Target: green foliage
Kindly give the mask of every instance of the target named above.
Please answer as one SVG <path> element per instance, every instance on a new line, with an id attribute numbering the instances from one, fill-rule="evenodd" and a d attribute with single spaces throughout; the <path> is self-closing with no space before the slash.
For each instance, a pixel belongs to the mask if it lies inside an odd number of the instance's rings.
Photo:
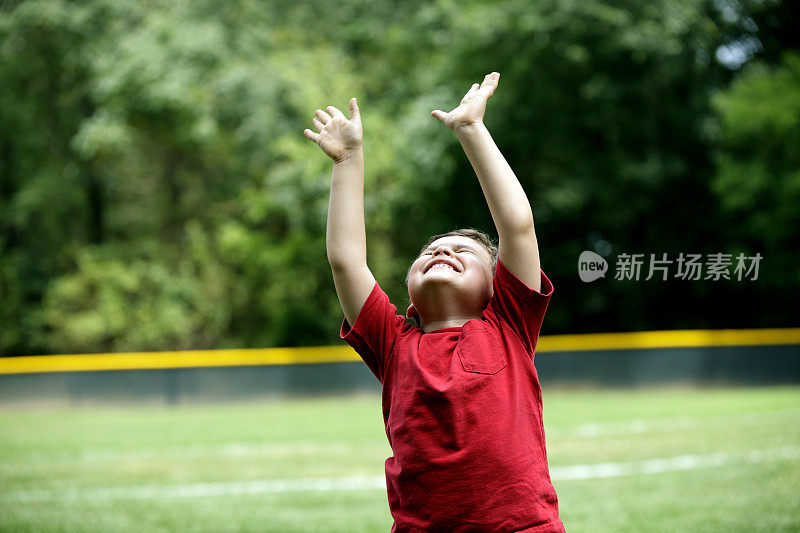
<path id="1" fill-rule="evenodd" d="M 727 287 L 656 285 L 589 287 L 577 281 L 574 262 L 580 252 L 606 239 L 614 252 L 724 251 L 729 243 L 754 251 L 768 249 L 774 265 L 788 263 L 796 220 L 796 153 L 772 153 L 798 144 L 768 128 L 797 126 L 777 122 L 795 95 L 764 104 L 763 130 L 746 130 L 760 122 L 732 109 L 759 95 L 733 87 L 729 104 L 718 104 L 724 135 L 714 133 L 711 95 L 724 89 L 733 73 L 713 60 L 716 48 L 748 30 L 748 9 L 766 21 L 774 5 L 696 0 L 681 2 L 440 1 L 395 3 L 352 0 L 330 4 L 303 1 L 181 2 L 31 0 L 0 5 L 0 354 L 336 343 L 341 316 L 325 258 L 324 238 L 330 163 L 302 134 L 316 108 L 358 97 L 364 115 L 366 166 L 366 212 L 370 266 L 397 306 L 405 306 L 405 270 L 426 236 L 466 225 L 493 232 L 482 193 L 456 140 L 428 113 L 456 102 L 470 82 L 495 69 L 502 73 L 501 85 L 487 112 L 487 123 L 533 201 L 545 271 L 555 279 L 559 294 L 548 315 L 548 332 L 740 325 L 725 301 L 736 294 Z M 794 95 L 792 56 L 769 77 Z M 675 294 L 709 302 L 676 319 L 686 303 Z M 749 194 L 771 188 L 769 179 L 781 182 L 781 193 Z M 759 319 L 772 326 L 784 319 L 766 311 Z M 794 275 L 770 278 L 797 288 Z M 767 74 L 744 73 L 745 85 Z M 774 20 L 769 31 L 783 35 Z"/>
<path id="2" fill-rule="evenodd" d="M 749 65 L 729 90 L 716 96 L 714 100 L 721 121 L 721 140 L 717 156 L 719 170 L 712 185 L 724 207 L 736 241 L 749 248 L 763 247 L 762 253 L 777 263 L 774 276 L 767 281 L 776 289 L 797 285 L 800 280 L 800 268 L 792 251 L 800 246 L 800 120 L 800 52 L 786 52 L 781 63 L 773 68 L 759 62 Z"/>
<path id="3" fill-rule="evenodd" d="M 237 296 L 228 272 L 210 253 L 208 239 L 193 220 L 187 227 L 188 245 L 180 257 L 164 259 L 158 243 L 149 243 L 152 252 L 129 261 L 121 260 L 129 254 L 110 246 L 79 251 L 75 272 L 61 277 L 50 286 L 44 302 L 47 324 L 51 329 L 50 340 L 56 346 L 67 346 L 78 352 L 184 349 L 219 346 L 231 321 L 229 300 Z"/>

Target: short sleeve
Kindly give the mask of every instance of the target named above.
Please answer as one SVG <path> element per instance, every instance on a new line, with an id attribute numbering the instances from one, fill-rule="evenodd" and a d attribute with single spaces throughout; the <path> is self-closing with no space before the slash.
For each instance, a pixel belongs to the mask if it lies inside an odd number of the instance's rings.
<path id="1" fill-rule="evenodd" d="M 376 282 L 371 292 L 352 326 L 344 318 L 339 336 L 358 353 L 376 377 L 383 383 L 386 364 L 397 336 L 405 325 L 405 317 L 397 314 L 397 308 L 389 302 L 389 298 Z"/>
<path id="2" fill-rule="evenodd" d="M 536 291 L 529 287 L 512 273 L 502 262 L 498 259 L 493 282 L 493 294 L 486 311 L 492 313 L 505 322 L 515 331 L 529 352 L 534 353 L 544 315 L 553 292 L 553 285 L 542 270 L 541 275 L 541 292 Z"/>

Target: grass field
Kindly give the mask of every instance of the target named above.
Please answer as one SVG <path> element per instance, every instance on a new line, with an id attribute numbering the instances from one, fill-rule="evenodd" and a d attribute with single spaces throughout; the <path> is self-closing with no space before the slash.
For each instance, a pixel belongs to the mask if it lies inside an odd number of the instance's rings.
<path id="1" fill-rule="evenodd" d="M 0 531 L 342 531 L 388 531 L 391 524 L 383 481 L 383 460 L 389 455 L 377 396 L 209 406 L 36 408 L 0 412 Z M 562 518 L 568 531 L 800 531 L 800 387 L 545 391 L 545 421 L 551 472 L 559 496 Z"/>

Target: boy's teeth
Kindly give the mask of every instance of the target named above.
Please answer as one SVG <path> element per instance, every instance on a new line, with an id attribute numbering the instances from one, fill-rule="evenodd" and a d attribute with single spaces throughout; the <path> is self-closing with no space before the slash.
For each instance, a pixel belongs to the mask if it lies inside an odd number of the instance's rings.
<path id="1" fill-rule="evenodd" d="M 434 265 L 430 268 L 444 268 L 452 270 L 455 270 L 450 265 L 443 263 L 438 263 Z"/>

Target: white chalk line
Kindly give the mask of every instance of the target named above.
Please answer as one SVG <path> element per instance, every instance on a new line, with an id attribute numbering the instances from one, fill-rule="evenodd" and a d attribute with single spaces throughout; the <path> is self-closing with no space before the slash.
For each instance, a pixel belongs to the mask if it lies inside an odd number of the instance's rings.
<path id="1" fill-rule="evenodd" d="M 169 485 L 41 490 L 0 493 L 0 503 L 40 503 L 56 501 L 189 498 L 299 492 L 338 492 L 368 490 L 385 490 L 385 478 L 381 476 L 359 476 L 361 477 L 281 479 Z M 647 475 L 678 471 L 720 467 L 740 463 L 751 464 L 779 460 L 800 458 L 800 446 L 787 446 L 775 449 L 730 453 L 696 454 L 629 462 L 590 464 L 550 467 L 552 481 L 587 480 L 637 475 Z"/>
<path id="2" fill-rule="evenodd" d="M 127 487 L 93 488 L 13 492 L 0 495 L 0 502 L 9 501 L 20 503 L 85 500 L 154 499 L 206 497 L 298 492 L 325 492 L 385 489 L 385 477 L 368 477 L 282 479 L 189 484 L 165 486 L 154 485 Z"/>
<path id="3" fill-rule="evenodd" d="M 742 462 L 748 464 L 762 463 L 773 460 L 791 459 L 800 458 L 800 446 L 787 446 L 770 450 L 754 450 L 746 452 L 732 453 L 721 452 L 708 454 L 686 455 L 667 458 L 652 459 L 633 462 L 623 462 L 551 467 L 550 472 L 552 481 L 585 480 L 618 477 L 641 474 L 655 474 L 667 472 L 719 467 Z"/>
<path id="4" fill-rule="evenodd" d="M 277 457 L 317 456 L 321 453 L 343 455 L 354 453 L 355 445 L 348 443 L 305 443 L 267 444 L 256 442 L 226 442 L 216 446 L 184 446 L 171 448 L 127 450 L 109 449 L 86 449 L 73 453 L 50 450 L 29 450 L 14 457 L 7 463 L 0 462 L 0 467 L 7 470 L 15 470 L 14 464 L 24 465 L 32 462 L 42 467 L 72 463 L 82 463 L 132 461 L 192 460 L 200 458 Z M 698 429 L 707 430 L 710 424 L 728 424 L 728 420 L 721 420 L 717 417 L 710 419 L 698 417 L 683 416 L 646 419 L 637 419 L 615 422 L 588 423 L 571 426 L 546 426 L 547 442 L 559 439 L 585 439 Z M 752 424 L 763 424 L 767 416 L 800 415 L 800 408 L 780 409 L 748 412 L 735 414 L 737 426 Z M 387 453 L 388 444 L 369 449 L 377 455 Z M 362 445 L 358 450 L 365 451 Z"/>
<path id="5" fill-rule="evenodd" d="M 302 443 L 272 444 L 253 442 L 225 442 L 215 446 L 182 446 L 166 448 L 144 448 L 123 450 L 110 448 L 85 449 L 75 452 L 67 452 L 56 450 L 30 450 L 4 458 L 0 463 L 0 470 L 19 470 L 28 468 L 31 463 L 40 468 L 75 464 L 110 463 L 118 463 L 124 461 L 192 461 L 200 459 L 215 459 L 257 457 L 266 457 L 279 459 L 298 457 L 317 457 L 323 454 L 327 455 L 350 456 L 355 453 L 364 454 L 366 449 L 377 457 L 384 458 L 390 451 L 388 443 L 384 442 L 374 446 L 366 446 L 360 443 Z"/>
<path id="6" fill-rule="evenodd" d="M 654 418 L 650 419 L 637 419 L 615 422 L 587 423 L 569 427 L 557 426 L 545 429 L 548 437 L 582 439 L 588 439 L 612 436 L 622 436 L 660 432 L 669 432 L 681 430 L 707 429 L 711 425 L 729 424 L 729 417 L 722 417 L 716 415 L 710 418 L 686 416 Z M 755 424 L 763 424 L 766 417 L 773 416 L 794 415 L 800 417 L 800 408 L 786 408 L 770 410 L 745 412 L 731 415 L 736 419 L 736 426 Z"/>

